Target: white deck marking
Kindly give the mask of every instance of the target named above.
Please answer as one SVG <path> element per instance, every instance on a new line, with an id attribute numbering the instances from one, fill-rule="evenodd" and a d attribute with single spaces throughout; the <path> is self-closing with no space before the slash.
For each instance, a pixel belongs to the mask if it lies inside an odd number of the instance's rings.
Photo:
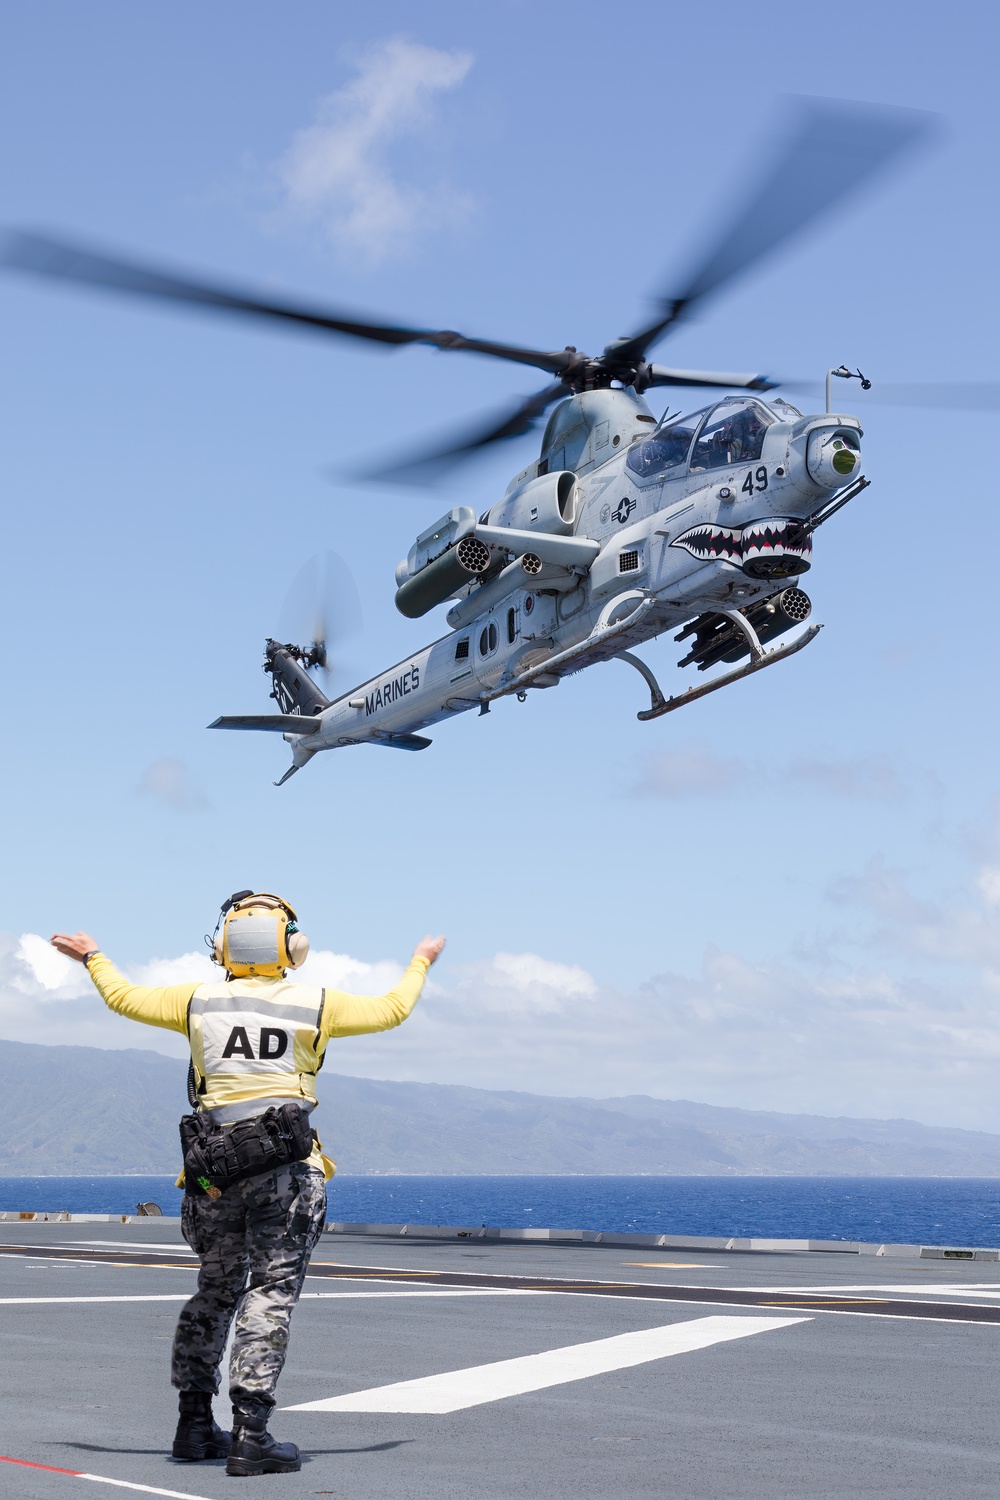
<path id="1" fill-rule="evenodd" d="M 170 1500 L 209 1500 L 209 1497 L 201 1497 L 194 1495 L 190 1492 L 180 1492 L 93 1474 L 81 1472 L 75 1476 L 82 1479 L 164 1497 L 170 1497 Z"/>
<path id="2" fill-rule="evenodd" d="M 179 1492 L 168 1489 L 108 1477 L 80 1471 L 76 1471 L 0 1455 L 0 1462 L 16 1467 L 62 1475 L 155 1495 L 167 1497 L 171 1500 L 209 1500 L 209 1497 L 195 1495 L 190 1492 Z"/>
<path id="3" fill-rule="evenodd" d="M 155 1242 L 116 1240 L 79 1240 L 66 1242 L 68 1246 L 77 1247 L 98 1247 L 127 1248 L 139 1253 L 149 1250 L 160 1250 L 169 1251 L 189 1256 L 194 1256 L 195 1252 L 185 1245 L 173 1242 Z"/>
<path id="4" fill-rule="evenodd" d="M 792 1317 L 709 1316 L 473 1367 L 292 1406 L 284 1410 L 444 1414 L 645 1363 L 804 1322 L 811 1318 Z"/>
<path id="5" fill-rule="evenodd" d="M 25 1297 L 0 1298 L 0 1306 L 26 1305 L 146 1302 L 165 1302 L 180 1301 L 185 1302 L 189 1300 L 189 1294 L 179 1294 L 133 1295 Z"/>
<path id="6" fill-rule="evenodd" d="M 302 1292 L 299 1300 L 320 1300 L 383 1299 L 425 1297 L 430 1298 L 500 1296 L 528 1296 L 547 1295 L 530 1289 L 488 1288 L 420 1288 L 402 1287 L 397 1289 L 374 1291 Z M 190 1293 L 174 1294 L 120 1295 L 29 1297 L 0 1298 L 0 1306 L 62 1304 L 178 1302 L 188 1302 Z"/>

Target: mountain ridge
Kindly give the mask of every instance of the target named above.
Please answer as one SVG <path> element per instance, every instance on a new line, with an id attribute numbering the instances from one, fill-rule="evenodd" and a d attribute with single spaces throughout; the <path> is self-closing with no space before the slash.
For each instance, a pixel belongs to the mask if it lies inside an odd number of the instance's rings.
<path id="1" fill-rule="evenodd" d="M 1000 1135 L 909 1121 L 789 1114 L 635 1095 L 601 1099 L 559 1097 L 459 1085 L 398 1082 L 324 1073 L 320 1078 L 317 1129 L 342 1172 L 362 1174 L 777 1175 L 1000 1177 Z M 174 1172 L 179 1164 L 177 1121 L 187 1110 L 184 1061 L 155 1052 L 0 1041 L 0 1176 L 85 1175 Z"/>

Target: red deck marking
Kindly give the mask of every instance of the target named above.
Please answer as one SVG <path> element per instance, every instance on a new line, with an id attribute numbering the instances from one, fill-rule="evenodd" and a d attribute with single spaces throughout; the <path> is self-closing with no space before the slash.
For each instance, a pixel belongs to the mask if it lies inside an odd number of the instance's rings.
<path id="1" fill-rule="evenodd" d="M 82 1471 L 74 1471 L 66 1469 L 0 1455 L 0 1461 L 50 1472 L 60 1473 L 76 1477 L 82 1477 Z"/>
<path id="2" fill-rule="evenodd" d="M 76 1471 L 15 1458 L 8 1456 L 0 1455 L 0 1461 L 41 1471 L 58 1473 L 68 1476 L 165 1497 L 173 1497 L 173 1500 L 208 1500 L 208 1497 L 200 1497 L 187 1492 L 180 1492 L 90 1473 L 83 1471 Z"/>

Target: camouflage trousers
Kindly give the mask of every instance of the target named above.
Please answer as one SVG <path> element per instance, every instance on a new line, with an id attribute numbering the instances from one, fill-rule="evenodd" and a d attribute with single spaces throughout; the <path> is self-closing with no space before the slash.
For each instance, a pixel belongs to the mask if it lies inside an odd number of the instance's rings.
<path id="1" fill-rule="evenodd" d="M 230 1363 L 230 1397 L 274 1401 L 274 1390 L 286 1357 L 291 1315 L 299 1296 L 309 1260 L 325 1221 L 326 1193 L 322 1172 L 298 1161 L 230 1185 L 218 1199 L 186 1194 L 182 1209 L 182 1233 L 201 1261 L 197 1291 L 181 1312 L 174 1339 L 171 1383 L 180 1390 L 217 1393 L 220 1385 L 220 1366 L 232 1324 L 233 1340 Z"/>

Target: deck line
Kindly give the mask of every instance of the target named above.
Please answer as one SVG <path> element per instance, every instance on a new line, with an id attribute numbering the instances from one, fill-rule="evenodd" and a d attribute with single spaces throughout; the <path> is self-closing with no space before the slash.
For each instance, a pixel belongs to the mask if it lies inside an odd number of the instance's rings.
<path id="1" fill-rule="evenodd" d="M 101 1483 L 177 1500 L 210 1500 L 210 1497 L 198 1496 L 188 1492 L 180 1492 L 94 1474 L 57 1467 L 7 1456 L 0 1455 L 0 1462 L 31 1469 L 54 1473 L 89 1481 Z"/>
<path id="2" fill-rule="evenodd" d="M 900 1298 L 873 1299 L 841 1294 L 824 1297 L 822 1302 L 808 1292 L 777 1291 L 767 1288 L 722 1288 L 702 1285 L 630 1282 L 490 1273 L 371 1267 L 313 1261 L 308 1274 L 310 1279 L 396 1282 L 438 1288 L 499 1289 L 736 1307 L 799 1310 L 868 1317 L 1000 1325 L 1000 1306 L 971 1303 L 910 1301 Z M 131 1267 L 194 1270 L 196 1262 L 172 1263 L 142 1252 L 100 1251 L 17 1245 L 0 1245 L 0 1256 Z"/>
<path id="3" fill-rule="evenodd" d="M 298 1300 L 324 1300 L 436 1298 L 507 1296 L 531 1296 L 540 1294 L 524 1289 L 494 1288 L 431 1288 L 404 1287 L 388 1291 L 367 1291 L 303 1292 Z M 191 1295 L 186 1292 L 173 1294 L 142 1294 L 18 1297 L 0 1298 L 0 1306 L 123 1303 L 187 1302 Z"/>
<path id="4" fill-rule="evenodd" d="M 619 1370 L 805 1322 L 812 1318 L 725 1316 L 715 1315 L 590 1341 L 533 1354 L 286 1407 L 287 1411 L 446 1414 Z"/>

